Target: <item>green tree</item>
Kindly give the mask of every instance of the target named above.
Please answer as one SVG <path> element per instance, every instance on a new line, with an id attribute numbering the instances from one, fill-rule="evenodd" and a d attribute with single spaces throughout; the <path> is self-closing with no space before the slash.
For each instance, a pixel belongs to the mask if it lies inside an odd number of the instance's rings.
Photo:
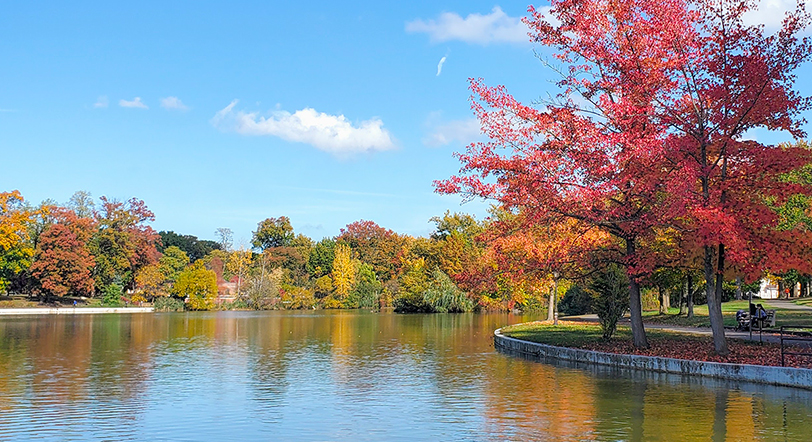
<path id="1" fill-rule="evenodd" d="M 96 260 L 94 272 L 96 289 L 102 291 L 113 282 L 120 283 L 124 288 L 134 288 L 134 275 L 140 268 L 157 262 L 160 255 L 156 248 L 160 241 L 160 237 L 147 223 L 154 220 L 154 214 L 148 210 L 144 202 L 135 198 L 122 202 L 101 196 L 101 209 L 95 214 L 98 228 L 90 244 L 90 249 Z"/>
<path id="2" fill-rule="evenodd" d="M 373 308 L 377 307 L 379 296 L 381 292 L 382 285 L 370 264 L 357 262 L 356 279 L 354 286 L 348 298 L 345 306 L 348 308 Z"/>
<path id="3" fill-rule="evenodd" d="M 175 246 L 172 246 L 165 249 L 159 261 L 159 267 L 161 272 L 164 276 L 165 282 L 174 283 L 179 275 L 190 263 L 190 259 L 186 252 Z"/>
<path id="4" fill-rule="evenodd" d="M 628 285 L 629 281 L 625 271 L 616 264 L 612 264 L 606 268 L 595 273 L 589 285 L 589 291 L 593 298 L 593 308 L 599 319 L 604 339 L 610 339 L 616 330 L 617 323 L 629 309 Z"/>
<path id="5" fill-rule="evenodd" d="M 444 273 L 439 269 L 435 269 L 432 273 L 432 279 L 428 288 L 423 292 L 423 301 L 433 312 L 446 313 L 452 313 L 469 312 L 474 309 L 474 303 L 465 293 L 456 286 L 449 276 Z"/>
<path id="6" fill-rule="evenodd" d="M 32 222 L 33 214 L 24 207 L 24 200 L 20 192 L 15 190 L 11 192 L 0 192 L 0 291 L 4 291 L 14 277 L 20 274 L 31 265 L 34 250 L 29 241 L 28 225 Z"/>
<path id="7" fill-rule="evenodd" d="M 206 240 L 201 240 L 192 235 L 184 235 L 178 234 L 172 231 L 161 231 L 159 234 L 161 238 L 161 244 L 158 249 L 162 254 L 168 248 L 174 246 L 184 251 L 192 262 L 203 258 L 214 250 L 222 249 L 220 244 L 214 241 Z"/>
<path id="8" fill-rule="evenodd" d="M 336 243 L 333 239 L 325 238 L 315 244 L 309 256 L 307 264 L 307 271 L 312 278 L 319 278 L 332 273 L 332 267 L 335 256 L 335 249 Z"/>
<path id="9" fill-rule="evenodd" d="M 289 246 L 295 237 L 292 226 L 288 217 L 283 216 L 278 218 L 268 218 L 258 224 L 257 230 L 253 234 L 252 244 L 254 248 L 261 250 L 273 247 Z"/>

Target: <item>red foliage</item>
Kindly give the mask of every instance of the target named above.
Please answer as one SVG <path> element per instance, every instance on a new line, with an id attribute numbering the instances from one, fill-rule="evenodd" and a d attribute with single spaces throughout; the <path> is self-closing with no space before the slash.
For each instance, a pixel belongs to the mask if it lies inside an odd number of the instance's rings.
<path id="1" fill-rule="evenodd" d="M 463 164 L 459 175 L 435 183 L 439 192 L 498 199 L 507 209 L 524 211 L 531 225 L 543 225 L 562 216 L 605 230 L 626 244 L 618 250 L 632 279 L 631 285 L 662 263 L 657 260 L 661 255 L 644 250 L 659 227 L 677 227 L 683 231 L 685 245 L 704 253 L 706 274 L 713 276 L 714 247 L 718 247 L 718 268 L 725 269 L 721 251 L 727 248 L 729 259 L 754 274 L 768 264 L 785 269 L 794 250 L 784 234 L 776 232 L 777 218 L 767 203 L 779 204 L 792 194 L 812 195 L 812 188 L 780 179 L 782 175 L 812 160 L 809 150 L 782 148 L 744 140 L 747 131 L 756 128 L 787 131 L 796 136 L 802 135 L 800 113 L 809 108 L 811 102 L 793 91 L 795 69 L 812 55 L 812 41 L 796 38 L 810 20 L 802 7 L 787 16 L 778 34 L 764 37 L 764 28 L 745 25 L 741 16 L 754 6 L 749 0 L 607 0 L 551 0 L 553 23 L 531 6 L 526 20 L 532 39 L 557 51 L 554 55 L 564 66 L 559 99 L 540 109 L 520 103 L 501 86 L 488 87 L 480 80 L 471 80 L 472 107 L 490 141 L 471 144 L 466 153 L 457 155 Z M 632 299 L 632 325 L 638 332 L 642 329 L 636 299 Z M 717 301 L 710 317 L 718 336 L 721 332 Z"/>
<path id="2" fill-rule="evenodd" d="M 91 272 L 94 265 L 94 258 L 89 251 L 87 245 L 94 231 L 95 223 L 92 219 L 77 217 L 72 211 L 61 208 L 52 208 L 52 214 L 57 223 L 52 224 L 41 234 L 36 252 L 36 258 L 31 267 L 31 274 L 37 280 L 40 290 L 47 295 L 64 296 L 69 294 L 87 296 L 92 296 L 94 288 L 94 282 Z"/>
<path id="3" fill-rule="evenodd" d="M 720 356 L 715 353 L 713 342 L 710 337 L 692 337 L 688 339 L 663 339 L 649 338 L 650 347 L 646 349 L 635 348 L 630 341 L 613 340 L 582 346 L 585 349 L 618 354 L 630 354 L 712 362 L 774 366 L 781 366 L 781 353 L 779 345 L 767 343 L 761 344 L 732 340 L 728 342 L 730 353 L 726 356 Z M 792 352 L 808 352 L 810 357 L 790 355 L 785 356 L 786 367 L 812 368 L 812 350 L 792 347 Z"/>
<path id="4" fill-rule="evenodd" d="M 372 265 L 379 278 L 385 281 L 391 279 L 396 273 L 397 256 L 406 242 L 405 238 L 391 230 L 382 227 L 372 221 L 360 220 L 349 224 L 344 228 L 342 228 L 336 241 L 350 246 L 357 258 Z"/>

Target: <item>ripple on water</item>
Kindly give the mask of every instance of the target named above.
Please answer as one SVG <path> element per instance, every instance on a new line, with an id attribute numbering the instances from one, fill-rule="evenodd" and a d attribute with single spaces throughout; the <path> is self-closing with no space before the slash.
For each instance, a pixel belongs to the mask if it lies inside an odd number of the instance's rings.
<path id="1" fill-rule="evenodd" d="M 493 352 L 490 336 L 493 328 L 523 319 L 504 315 L 399 315 L 350 312 L 252 312 L 219 314 L 109 315 L 81 318 L 38 318 L 0 322 L 0 440 L 350 440 L 354 441 L 401 440 L 628 440 L 657 434 L 664 440 L 711 440 L 724 431 L 722 439 L 771 440 L 804 440 L 812 420 L 812 399 L 807 395 L 788 395 L 785 390 L 748 386 L 692 385 L 647 379 L 616 379 L 616 375 L 541 364 Z"/>

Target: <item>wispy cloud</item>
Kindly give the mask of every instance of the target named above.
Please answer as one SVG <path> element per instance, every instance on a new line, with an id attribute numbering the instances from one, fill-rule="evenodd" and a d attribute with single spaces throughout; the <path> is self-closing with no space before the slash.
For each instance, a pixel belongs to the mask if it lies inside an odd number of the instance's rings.
<path id="1" fill-rule="evenodd" d="M 797 6 L 796 0 L 763 0 L 756 3 L 756 9 L 749 12 L 743 17 L 746 24 L 753 25 L 764 24 L 766 31 L 774 31 L 780 28 L 787 13 L 795 10 Z"/>
<path id="2" fill-rule="evenodd" d="M 142 102 L 140 97 L 136 97 L 131 101 L 129 101 L 122 99 L 119 102 L 119 106 L 127 108 L 135 108 L 148 109 L 148 106 Z"/>
<path id="3" fill-rule="evenodd" d="M 0 113 L 13 113 L 18 111 L 16 109 L 0 108 Z"/>
<path id="4" fill-rule="evenodd" d="M 107 108 L 109 104 L 108 97 L 106 96 L 99 96 L 93 106 L 95 108 Z"/>
<path id="5" fill-rule="evenodd" d="M 424 145 L 431 147 L 438 147 L 448 145 L 453 143 L 468 144 L 482 138 L 481 127 L 479 121 L 475 118 L 446 121 L 444 122 L 438 121 L 440 114 L 436 112 L 429 116 L 426 125 L 429 129 L 429 134 L 423 138 Z"/>
<path id="6" fill-rule="evenodd" d="M 211 124 L 222 130 L 236 132 L 243 135 L 263 135 L 274 136 L 289 141 L 309 144 L 318 149 L 340 156 L 365 152 L 395 149 L 394 139 L 379 118 L 372 118 L 355 125 L 343 115 L 332 115 L 319 112 L 311 108 L 305 108 L 292 113 L 282 110 L 272 111 L 268 117 L 261 116 L 256 112 L 246 112 L 233 110 L 239 100 L 234 100 L 211 119 Z"/>
<path id="7" fill-rule="evenodd" d="M 178 97 L 172 96 L 160 99 L 160 106 L 168 110 L 179 110 L 184 111 L 190 108 L 184 104 Z"/>
<path id="8" fill-rule="evenodd" d="M 437 66 L 437 71 L 436 76 L 438 76 L 441 74 L 443 66 L 447 59 L 447 56 L 443 56 L 440 60 Z"/>
<path id="9" fill-rule="evenodd" d="M 410 32 L 428 34 L 432 42 L 442 42 L 455 40 L 485 45 L 491 43 L 498 43 L 502 42 L 515 43 L 529 42 L 527 27 L 521 21 L 520 17 L 509 17 L 500 7 L 495 6 L 489 14 L 470 14 L 464 18 L 455 12 L 442 12 L 437 19 L 417 19 L 406 23 L 405 31 Z"/>

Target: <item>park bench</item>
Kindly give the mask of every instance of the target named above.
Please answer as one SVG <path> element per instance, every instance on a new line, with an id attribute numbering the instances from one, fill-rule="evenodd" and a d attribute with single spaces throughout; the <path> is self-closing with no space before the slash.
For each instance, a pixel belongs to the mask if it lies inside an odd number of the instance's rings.
<path id="1" fill-rule="evenodd" d="M 776 324 L 775 322 L 776 312 L 775 310 L 766 310 L 766 314 L 767 314 L 766 318 L 764 320 L 763 326 L 765 327 L 774 328 Z"/>
<path id="2" fill-rule="evenodd" d="M 767 316 L 761 320 L 752 316 L 745 310 L 738 310 L 736 314 L 737 325 L 736 330 L 748 330 L 752 327 L 761 328 L 771 328 L 775 327 L 776 315 L 776 311 L 771 309 L 772 310 L 765 310 Z"/>

